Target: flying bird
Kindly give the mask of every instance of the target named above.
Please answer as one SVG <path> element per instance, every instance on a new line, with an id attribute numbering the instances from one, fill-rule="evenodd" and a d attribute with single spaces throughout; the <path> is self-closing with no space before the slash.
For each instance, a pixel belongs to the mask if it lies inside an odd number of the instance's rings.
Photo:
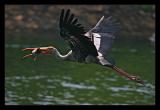
<path id="1" fill-rule="evenodd" d="M 106 57 L 115 37 L 114 35 L 120 28 L 120 24 L 110 17 L 107 18 L 103 16 L 101 18 L 98 22 L 93 28 L 88 31 L 86 31 L 84 27 L 80 24 L 78 20 L 72 12 L 71 14 L 70 9 L 65 10 L 63 8 L 61 11 L 59 23 L 60 32 L 60 36 L 67 42 L 71 49 L 66 55 L 62 55 L 58 50 L 58 49 L 52 46 L 45 47 L 27 48 L 22 49 L 24 52 L 24 50 L 28 50 L 32 51 L 32 53 L 24 56 L 23 58 L 32 58 L 36 61 L 38 54 L 51 55 L 53 55 L 60 58 L 64 60 L 68 60 L 75 61 L 83 63 L 83 62 L 92 63 L 96 63 L 110 68 L 114 70 L 121 75 L 126 77 L 129 79 L 141 84 L 144 84 L 144 81 L 139 78 L 139 77 L 132 75 L 129 74 L 123 70 L 117 67 L 114 62 L 110 61 Z"/>

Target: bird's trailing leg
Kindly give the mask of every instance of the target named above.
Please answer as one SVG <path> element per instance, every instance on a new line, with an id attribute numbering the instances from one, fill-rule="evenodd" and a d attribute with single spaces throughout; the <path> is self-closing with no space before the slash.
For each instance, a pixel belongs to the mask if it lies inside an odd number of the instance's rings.
<path id="1" fill-rule="evenodd" d="M 130 79 L 131 80 L 135 81 L 136 82 L 144 85 L 144 81 L 139 78 L 136 76 L 128 74 L 128 73 L 121 69 L 115 66 L 112 66 L 111 68 L 121 75 L 122 75 Z"/>

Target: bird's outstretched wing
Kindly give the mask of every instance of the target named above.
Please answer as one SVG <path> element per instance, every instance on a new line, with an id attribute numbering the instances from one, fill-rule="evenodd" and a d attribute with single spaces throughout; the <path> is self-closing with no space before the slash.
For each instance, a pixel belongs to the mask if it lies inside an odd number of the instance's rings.
<path id="1" fill-rule="evenodd" d="M 61 37 L 65 39 L 69 44 L 73 52 L 73 53 L 77 53 L 76 58 L 79 54 L 79 57 L 76 59 L 84 59 L 87 55 L 91 55 L 96 56 L 98 55 L 96 48 L 93 43 L 94 42 L 90 41 L 90 38 L 85 37 L 84 34 L 86 33 L 83 26 L 79 23 L 78 24 L 78 19 L 74 17 L 74 14 L 70 13 L 70 10 L 69 9 L 65 11 L 66 10 L 62 9 L 60 17 L 59 28 L 60 26 L 60 33 Z"/>
<path id="2" fill-rule="evenodd" d="M 94 46 L 95 45 L 98 52 L 100 56 L 105 56 L 107 53 L 109 49 L 112 45 L 114 38 L 115 38 L 114 33 L 117 33 L 115 32 L 119 31 L 120 27 L 120 24 L 118 23 L 111 17 L 106 18 L 103 16 L 98 22 L 95 27 L 90 30 L 86 33 L 84 34 L 88 37 L 92 39 L 91 40 L 94 42 Z"/>
<path id="3" fill-rule="evenodd" d="M 70 9 L 69 8 L 66 12 L 64 11 L 66 10 L 62 9 L 60 17 L 59 28 L 60 26 L 60 33 L 61 37 L 63 37 L 67 39 L 66 37 L 75 36 L 79 36 L 84 34 L 85 32 L 84 27 L 80 24 L 78 23 L 78 19 L 73 16 L 75 15 L 70 13 Z"/>
<path id="4" fill-rule="evenodd" d="M 110 33 L 114 34 L 115 32 L 119 31 L 120 27 L 120 25 L 117 21 L 116 23 L 116 20 L 113 19 L 112 16 L 111 16 L 107 18 L 106 19 L 103 15 L 102 17 L 98 22 L 95 27 L 90 30 L 92 32 L 97 33 L 101 32 L 102 33 Z"/>

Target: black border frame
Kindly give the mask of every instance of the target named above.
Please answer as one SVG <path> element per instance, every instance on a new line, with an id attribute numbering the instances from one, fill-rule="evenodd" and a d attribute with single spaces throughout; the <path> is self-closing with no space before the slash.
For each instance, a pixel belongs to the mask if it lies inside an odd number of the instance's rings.
<path id="1" fill-rule="evenodd" d="M 156 32 L 156 36 L 159 36 L 160 28 L 158 28 L 160 16 L 158 15 L 158 11 L 160 10 L 158 5 L 155 4 L 157 3 L 156 0 L 147 0 L 141 1 L 139 0 L 138 2 L 135 0 L 128 0 L 128 2 L 124 1 L 120 1 L 114 0 L 116 1 L 110 0 L 106 1 L 108 2 L 98 0 L 94 0 L 94 2 L 89 0 L 67 0 L 67 2 L 62 1 L 58 0 L 46 1 L 41 1 L 37 2 L 37 1 L 32 2 L 34 1 L 12 0 L 4 1 L 6 2 L 2 1 L 1 2 L 0 1 L 1 5 L 0 7 L 2 12 L 0 12 L 1 24 L 1 38 L 0 43 L 1 51 L 3 54 L 1 53 L 1 69 L 0 82 L 1 86 L 0 101 L 0 109 L 3 110 L 7 109 L 26 110 L 33 108 L 35 110 L 44 110 L 42 109 L 49 110 L 60 109 L 64 109 L 64 108 L 69 110 L 72 109 L 93 109 L 97 109 L 102 110 L 100 109 L 117 110 L 131 110 L 140 109 L 151 110 L 158 109 L 160 106 L 159 100 L 160 96 L 160 92 L 159 94 L 160 89 L 158 76 L 158 72 L 157 68 L 159 59 L 158 60 L 159 52 L 157 47 L 160 38 L 156 37 L 156 78 L 156 88 L 155 105 L 132 105 L 126 106 L 122 105 L 118 106 L 106 105 L 107 106 L 101 105 L 103 106 L 97 106 L 94 105 L 92 106 L 73 105 L 71 106 L 69 105 L 56 105 L 50 106 L 32 105 L 5 105 L 5 82 L 4 80 L 5 76 L 5 53 L 4 49 L 5 39 L 4 31 L 5 33 L 4 27 L 5 21 L 4 17 L 5 11 L 5 5 L 16 4 L 48 4 L 63 5 L 72 4 L 76 5 L 83 4 L 91 4 L 89 5 L 96 4 L 152 4 L 156 5 Z"/>

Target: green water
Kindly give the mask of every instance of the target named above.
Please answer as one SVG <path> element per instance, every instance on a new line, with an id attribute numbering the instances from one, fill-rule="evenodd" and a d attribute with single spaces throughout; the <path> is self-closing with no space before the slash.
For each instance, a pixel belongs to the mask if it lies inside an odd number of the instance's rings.
<path id="1" fill-rule="evenodd" d="M 145 86 L 138 84 L 118 75 L 117 73 L 111 70 L 96 64 L 86 64 L 74 62 L 64 61 L 54 58 L 51 56 L 39 56 L 38 61 L 34 61 L 29 59 L 22 60 L 21 57 L 29 52 L 22 52 L 21 49 L 26 46 L 44 46 L 53 45 L 59 48 L 62 53 L 66 53 L 69 49 L 63 41 L 50 38 L 44 38 L 38 39 L 38 37 L 21 37 L 17 35 L 17 37 L 13 39 L 13 38 L 6 37 L 5 44 L 5 105 L 38 104 L 42 105 L 69 104 L 98 104 L 117 105 L 121 104 L 146 105 L 155 105 L 155 56 L 154 49 L 147 40 L 143 39 L 136 40 L 132 39 L 115 41 L 112 49 L 109 54 L 109 56 L 113 57 L 116 61 L 117 66 L 122 68 L 128 72 L 140 76 L 145 82 Z"/>

